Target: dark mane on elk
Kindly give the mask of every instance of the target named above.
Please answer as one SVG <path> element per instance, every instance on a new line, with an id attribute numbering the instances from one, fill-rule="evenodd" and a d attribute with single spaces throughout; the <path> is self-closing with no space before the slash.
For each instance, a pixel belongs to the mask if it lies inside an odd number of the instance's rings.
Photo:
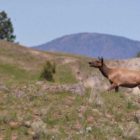
<path id="1" fill-rule="evenodd" d="M 90 67 L 93 67 L 98 68 L 103 75 L 104 76 L 110 81 L 111 85 L 108 89 L 108 91 L 113 90 L 111 89 L 115 89 L 116 93 L 118 91 L 120 86 L 125 87 L 131 88 L 138 87 L 139 87 L 140 90 L 140 71 L 131 70 L 127 69 L 115 68 L 111 68 L 107 66 L 104 62 L 104 59 L 102 58 L 97 58 L 99 59 L 89 62 Z"/>

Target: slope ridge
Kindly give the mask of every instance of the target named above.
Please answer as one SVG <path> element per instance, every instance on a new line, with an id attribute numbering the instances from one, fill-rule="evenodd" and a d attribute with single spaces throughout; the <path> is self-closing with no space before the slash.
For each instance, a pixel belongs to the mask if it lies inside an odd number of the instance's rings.
<path id="1" fill-rule="evenodd" d="M 124 37 L 112 35 L 95 33 L 76 33 L 78 34 L 73 34 L 60 37 L 49 42 L 35 47 L 37 49 L 41 50 L 45 50 L 55 52 L 63 52 L 73 54 L 78 54 L 90 57 L 95 57 L 102 56 L 105 58 L 111 59 L 112 58 L 116 59 L 131 58 L 136 56 L 136 55 L 140 50 L 140 42 L 138 41 L 132 40 Z"/>

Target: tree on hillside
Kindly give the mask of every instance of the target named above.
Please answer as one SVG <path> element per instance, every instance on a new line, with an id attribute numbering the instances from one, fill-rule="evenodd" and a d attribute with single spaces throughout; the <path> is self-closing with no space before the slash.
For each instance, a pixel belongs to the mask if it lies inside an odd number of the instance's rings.
<path id="1" fill-rule="evenodd" d="M 12 23 L 10 18 L 8 17 L 6 12 L 5 11 L 1 11 L 0 14 L 0 40 L 5 40 L 9 41 L 14 42 L 14 41 L 16 37 L 13 33 L 14 33 L 14 31 Z"/>

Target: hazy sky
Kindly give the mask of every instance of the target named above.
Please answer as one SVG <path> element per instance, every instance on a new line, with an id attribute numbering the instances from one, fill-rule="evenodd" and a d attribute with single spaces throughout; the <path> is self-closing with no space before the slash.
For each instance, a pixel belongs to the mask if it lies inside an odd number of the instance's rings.
<path id="1" fill-rule="evenodd" d="M 83 32 L 95 32 L 111 34 L 118 35 L 126 37 L 137 40 L 140 40 L 140 0 L 0 0 L 0 10 L 5 10 L 8 14 L 12 21 L 15 29 L 15 33 L 17 37 L 17 41 L 24 45 L 31 46 L 38 45 L 49 41 L 56 38 L 67 34 Z"/>

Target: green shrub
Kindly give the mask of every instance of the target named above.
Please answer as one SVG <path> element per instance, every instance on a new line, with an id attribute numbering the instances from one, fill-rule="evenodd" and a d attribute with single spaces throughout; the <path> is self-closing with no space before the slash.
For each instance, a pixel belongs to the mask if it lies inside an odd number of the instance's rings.
<path id="1" fill-rule="evenodd" d="M 43 71 L 41 73 L 41 77 L 40 75 L 41 79 L 44 79 L 50 81 L 54 81 L 53 75 L 55 74 L 56 70 L 56 68 L 55 63 L 52 63 L 49 61 L 48 60 L 44 66 Z"/>

